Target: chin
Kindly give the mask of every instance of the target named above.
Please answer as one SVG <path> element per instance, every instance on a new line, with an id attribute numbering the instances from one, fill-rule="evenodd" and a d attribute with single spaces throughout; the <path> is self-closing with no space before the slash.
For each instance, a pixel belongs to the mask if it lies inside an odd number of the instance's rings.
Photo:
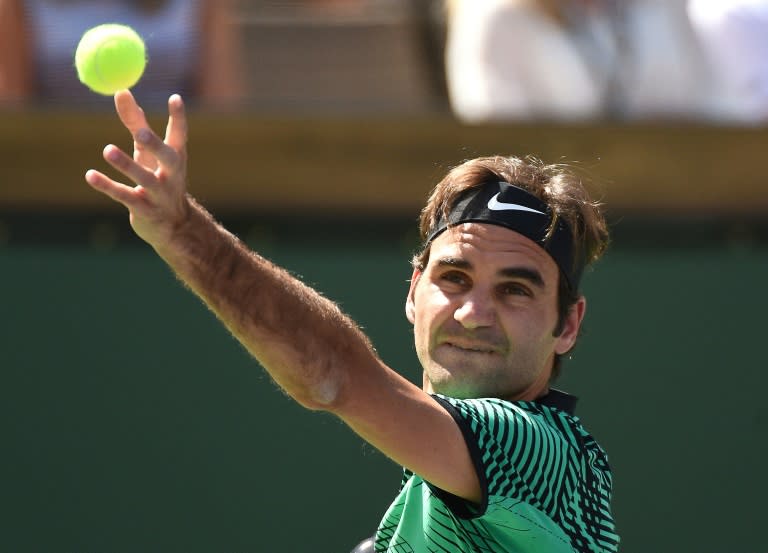
<path id="1" fill-rule="evenodd" d="M 442 370 L 441 373 L 442 378 L 430 377 L 430 383 L 432 391 L 439 394 L 459 399 L 468 399 L 480 397 L 484 397 L 481 392 L 475 384 L 461 381 L 446 374 L 447 371 Z"/>
<path id="2" fill-rule="evenodd" d="M 460 399 L 466 399 L 482 397 L 498 397 L 494 391 L 496 387 L 492 382 L 486 382 L 478 367 L 473 363 L 460 363 L 444 364 L 431 360 L 426 371 L 426 375 L 432 391 L 439 394 Z"/>
<path id="3" fill-rule="evenodd" d="M 511 382 L 502 382 L 496 377 L 490 375 L 485 379 L 478 379 L 476 373 L 471 374 L 474 378 L 462 378 L 463 374 L 457 374 L 441 366 L 436 367 L 433 365 L 427 375 L 429 386 L 428 391 L 458 399 L 493 398 L 507 398 L 514 397 L 517 391 Z"/>

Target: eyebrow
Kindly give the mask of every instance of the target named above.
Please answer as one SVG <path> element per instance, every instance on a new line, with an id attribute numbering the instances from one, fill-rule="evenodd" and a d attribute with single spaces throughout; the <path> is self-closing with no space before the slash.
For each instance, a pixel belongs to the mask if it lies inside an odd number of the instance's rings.
<path id="1" fill-rule="evenodd" d="M 499 270 L 498 274 L 506 278 L 512 278 L 523 279 L 540 288 L 544 288 L 545 284 L 544 280 L 540 272 L 536 269 L 528 267 L 506 267 Z M 471 271 L 474 267 L 470 262 L 462 258 L 450 257 L 442 257 L 435 262 L 438 267 L 449 267 Z"/>

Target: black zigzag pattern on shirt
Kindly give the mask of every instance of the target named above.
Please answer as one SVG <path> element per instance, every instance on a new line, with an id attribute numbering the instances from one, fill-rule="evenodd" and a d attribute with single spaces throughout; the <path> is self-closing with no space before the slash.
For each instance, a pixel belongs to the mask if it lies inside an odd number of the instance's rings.
<path id="1" fill-rule="evenodd" d="M 484 526 L 475 524 L 470 521 L 465 521 L 457 526 L 455 516 L 445 504 L 430 513 L 430 522 L 427 526 L 429 530 L 425 536 L 430 552 L 453 553 L 466 550 L 466 545 L 470 544 L 474 553 L 502 553 L 503 549 L 500 545 L 488 532 Z M 429 493 L 434 495 L 431 488 Z"/>
<path id="2" fill-rule="evenodd" d="M 447 398 L 468 425 L 481 453 L 480 462 L 486 476 L 488 497 L 498 496 L 522 501 L 545 513 L 562 528 L 578 552 L 617 551 L 618 539 L 610 512 L 611 474 L 605 453 L 573 416 L 532 402 L 513 403 L 500 400 L 454 400 Z"/>
<path id="3" fill-rule="evenodd" d="M 391 506 L 393 510 L 398 516 L 391 518 L 386 518 L 381 521 L 375 536 L 374 551 L 386 551 L 389 553 L 415 553 L 414 549 L 408 542 L 398 535 L 394 542 L 393 541 L 399 522 L 399 516 L 402 511 L 404 503 L 403 500 L 399 500 Z M 403 483 L 411 477 L 412 473 L 407 470 L 404 473 Z"/>

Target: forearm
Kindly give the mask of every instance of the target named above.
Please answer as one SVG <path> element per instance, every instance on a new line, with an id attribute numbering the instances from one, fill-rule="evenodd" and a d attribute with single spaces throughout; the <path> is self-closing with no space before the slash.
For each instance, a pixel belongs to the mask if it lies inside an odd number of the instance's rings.
<path id="1" fill-rule="evenodd" d="M 335 304 L 267 260 L 247 248 L 243 243 L 217 223 L 201 206 L 191 200 L 187 220 L 176 229 L 168 243 L 154 248 L 187 286 L 204 301 L 230 331 L 264 367 L 281 388 L 303 405 L 318 409 L 331 409 L 339 399 L 344 382 L 348 381 L 346 370 L 371 364 L 376 357 L 367 339 L 356 326 Z"/>
<path id="2" fill-rule="evenodd" d="M 305 407 L 341 412 L 353 396 L 350 383 L 370 382 L 369 374 L 384 369 L 364 335 L 333 303 L 249 249 L 235 237 L 215 222 L 207 212 L 186 194 L 187 123 L 183 101 L 177 94 L 169 97 L 169 117 L 164 141 L 149 129 L 144 113 L 128 90 L 115 94 L 116 109 L 121 120 L 134 138 L 133 158 L 112 144 L 104 148 L 104 159 L 129 179 L 130 184 L 121 183 L 95 170 L 86 171 L 86 181 L 94 188 L 127 207 L 134 232 L 154 248 L 185 284 L 203 300 L 242 344 L 256 357 L 280 386 Z"/>

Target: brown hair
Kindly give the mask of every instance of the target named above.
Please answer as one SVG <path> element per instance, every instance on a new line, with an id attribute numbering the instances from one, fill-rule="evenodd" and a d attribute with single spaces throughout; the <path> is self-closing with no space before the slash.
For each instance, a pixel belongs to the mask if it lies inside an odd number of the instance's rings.
<path id="1" fill-rule="evenodd" d="M 423 270 L 429 259 L 430 248 L 426 240 L 440 219 L 446 219 L 453 205 L 466 191 L 480 187 L 491 181 L 504 181 L 523 188 L 547 204 L 553 212 L 552 226 L 561 218 L 572 230 L 575 259 L 581 259 L 586 267 L 601 257 L 607 247 L 609 239 L 607 224 L 598 202 L 592 200 L 581 178 L 577 176 L 570 166 L 563 164 L 546 164 L 534 157 L 488 156 L 469 160 L 455 167 L 435 186 L 420 216 L 420 233 L 424 245 L 413 257 L 412 264 L 415 269 Z M 554 331 L 556 336 L 562 332 L 566 316 L 579 297 L 579 291 L 570 289 L 561 273 L 558 285 L 558 324 Z M 561 356 L 556 356 L 552 380 L 559 376 Z"/>

